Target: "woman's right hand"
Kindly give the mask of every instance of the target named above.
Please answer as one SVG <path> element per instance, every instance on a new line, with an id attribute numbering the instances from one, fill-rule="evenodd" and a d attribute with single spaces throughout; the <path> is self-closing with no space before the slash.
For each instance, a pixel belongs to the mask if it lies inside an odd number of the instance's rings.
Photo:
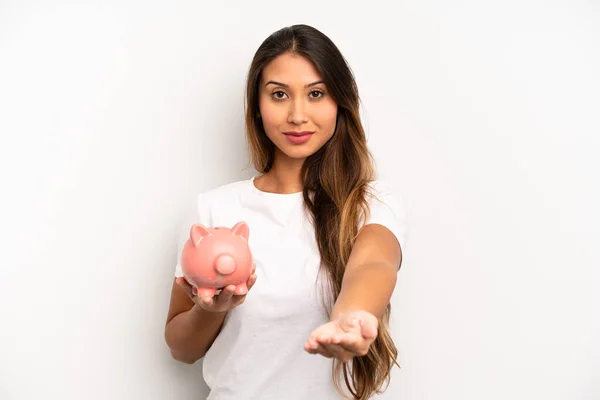
<path id="1" fill-rule="evenodd" d="M 192 289 L 192 285 L 187 282 L 183 277 L 176 278 L 176 283 L 184 289 L 196 305 L 205 310 L 210 312 L 221 313 L 226 312 L 244 302 L 247 294 L 241 295 L 234 295 L 235 285 L 229 285 L 224 288 L 217 294 L 212 297 L 201 297 L 193 294 Z M 255 283 L 257 277 L 255 273 L 256 265 L 253 264 L 252 272 L 247 281 L 248 293 Z"/>

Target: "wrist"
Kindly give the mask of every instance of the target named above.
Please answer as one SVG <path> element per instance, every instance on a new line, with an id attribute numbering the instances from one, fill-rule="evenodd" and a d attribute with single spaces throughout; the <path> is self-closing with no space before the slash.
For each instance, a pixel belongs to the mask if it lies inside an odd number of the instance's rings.
<path id="1" fill-rule="evenodd" d="M 353 308 L 351 309 L 334 309 L 331 314 L 330 317 L 330 321 L 335 321 L 340 319 L 343 315 L 355 312 L 363 311 L 361 309 L 357 308 Z"/>
<path id="2" fill-rule="evenodd" d="M 193 304 L 195 305 L 190 309 L 190 313 L 195 317 L 201 318 L 202 320 L 206 321 L 206 318 L 213 319 L 221 319 L 225 317 L 228 311 L 210 311 L 203 308 L 197 304 Z"/>
<path id="3" fill-rule="evenodd" d="M 366 314 L 371 315 L 376 318 L 378 317 L 371 312 L 363 308 L 355 307 L 341 310 L 334 310 L 331 314 L 330 318 L 330 322 L 337 321 L 344 317 L 350 317 L 348 318 L 356 317 L 360 317 Z"/>

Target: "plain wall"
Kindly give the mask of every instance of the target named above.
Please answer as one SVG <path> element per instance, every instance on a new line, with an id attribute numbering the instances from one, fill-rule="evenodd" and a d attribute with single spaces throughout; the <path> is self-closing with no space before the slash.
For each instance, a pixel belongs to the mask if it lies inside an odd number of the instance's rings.
<path id="1" fill-rule="evenodd" d="M 243 132 L 243 93 L 246 74 L 252 55 L 264 38 L 281 27 L 301 22 L 314 26 L 334 39 L 354 70 L 362 98 L 364 122 L 381 177 L 395 183 L 409 209 L 410 234 L 393 302 L 393 329 L 402 370 L 395 369 L 385 399 L 421 400 L 540 399 L 588 400 L 600 398 L 600 291 L 598 154 L 600 149 L 600 7 L 592 1 L 518 1 L 282 2 L 90 1 L 84 3 L 15 1 L 0 2 L 0 327 L 0 399 L 203 399 L 206 395 L 199 362 L 191 367 L 172 360 L 162 336 L 175 265 L 177 232 L 197 192 L 251 176 Z"/>

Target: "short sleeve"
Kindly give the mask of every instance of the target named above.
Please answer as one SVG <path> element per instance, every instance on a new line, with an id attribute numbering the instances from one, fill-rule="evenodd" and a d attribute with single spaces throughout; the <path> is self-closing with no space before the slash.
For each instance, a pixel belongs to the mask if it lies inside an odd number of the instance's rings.
<path id="1" fill-rule="evenodd" d="M 395 236 L 400 244 L 403 254 L 405 253 L 405 249 L 408 236 L 408 229 L 407 212 L 405 204 L 400 194 L 396 192 L 391 184 L 386 181 L 377 180 L 371 183 L 371 193 L 367 196 L 370 209 L 370 215 L 363 226 L 370 224 L 379 224 L 384 226 L 390 230 Z"/>
<path id="2" fill-rule="evenodd" d="M 175 277 L 182 277 L 183 275 L 181 264 L 181 256 L 183 248 L 189 236 L 192 225 L 197 224 L 201 224 L 205 226 L 211 226 L 210 215 L 205 195 L 199 194 L 196 198 L 195 203 L 189 212 L 184 217 L 179 230 L 178 229 L 177 250 L 177 256 L 175 270 Z"/>

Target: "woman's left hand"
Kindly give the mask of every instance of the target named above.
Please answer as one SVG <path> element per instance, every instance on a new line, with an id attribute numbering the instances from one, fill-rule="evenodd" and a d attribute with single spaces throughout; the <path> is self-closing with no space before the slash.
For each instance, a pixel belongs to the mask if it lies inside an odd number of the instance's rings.
<path id="1" fill-rule="evenodd" d="M 340 315 L 337 319 L 322 325 L 313 331 L 306 342 L 304 347 L 306 351 L 312 354 L 320 354 L 328 358 L 335 357 L 339 359 L 343 362 L 347 362 L 355 356 L 362 356 L 367 354 L 371 345 L 377 336 L 378 328 L 378 321 L 376 317 L 367 311 L 355 311 Z"/>

